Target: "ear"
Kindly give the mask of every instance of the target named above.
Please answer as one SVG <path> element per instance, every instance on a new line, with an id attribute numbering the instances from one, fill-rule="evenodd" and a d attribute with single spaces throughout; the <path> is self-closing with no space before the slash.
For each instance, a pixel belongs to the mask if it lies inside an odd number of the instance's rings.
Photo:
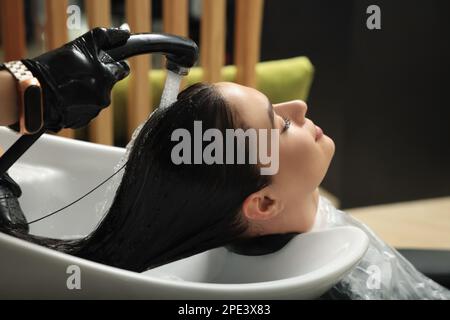
<path id="1" fill-rule="evenodd" d="M 252 220 L 268 220 L 273 218 L 279 214 L 284 208 L 280 199 L 270 192 L 270 187 L 266 187 L 248 196 L 244 201 L 242 207 L 242 212 L 247 219 Z"/>

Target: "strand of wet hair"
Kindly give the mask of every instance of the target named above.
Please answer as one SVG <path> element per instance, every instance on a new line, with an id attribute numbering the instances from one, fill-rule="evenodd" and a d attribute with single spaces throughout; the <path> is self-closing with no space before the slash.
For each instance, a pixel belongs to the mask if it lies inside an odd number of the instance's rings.
<path id="1" fill-rule="evenodd" d="M 27 225 L 30 225 L 50 217 L 62 211 L 80 201 L 87 196 L 96 190 L 112 178 L 118 173 L 127 165 L 128 161 L 128 159 L 125 164 L 114 173 L 98 185 L 88 192 L 82 196 L 65 206 L 59 209 L 32 221 L 27 223 Z"/>

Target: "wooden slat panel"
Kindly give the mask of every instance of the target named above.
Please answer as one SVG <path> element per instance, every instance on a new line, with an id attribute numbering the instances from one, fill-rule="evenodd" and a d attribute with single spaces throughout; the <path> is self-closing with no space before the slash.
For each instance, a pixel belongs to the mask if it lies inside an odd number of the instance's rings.
<path id="1" fill-rule="evenodd" d="M 189 33 L 189 0 L 163 0 L 163 32 L 180 36 L 188 37 Z M 187 81 L 183 78 L 179 88 L 184 88 Z M 162 56 L 162 65 L 165 66 L 166 64 L 166 59 Z"/>
<path id="2" fill-rule="evenodd" d="M 46 14 L 47 18 L 46 25 L 46 46 L 47 50 L 51 50 L 59 47 L 68 42 L 67 28 L 66 24 L 67 14 L 66 12 L 68 4 L 68 0 L 46 0 Z M 70 138 L 74 138 L 74 130 L 70 129 L 62 129 L 57 135 Z"/>
<path id="3" fill-rule="evenodd" d="M 148 73 L 151 67 L 150 60 L 148 55 L 143 55 L 130 59 L 131 75 L 128 96 L 128 108 L 127 112 L 128 118 L 128 135 L 130 139 L 137 126 L 147 119 L 151 111 L 151 93 L 149 89 L 149 80 Z M 151 0 L 126 0 L 126 15 L 132 33 L 141 32 L 151 32 Z"/>
<path id="4" fill-rule="evenodd" d="M 188 0 L 163 0 L 163 24 L 164 32 L 187 37 L 189 28 L 188 23 Z"/>
<path id="5" fill-rule="evenodd" d="M 261 28 L 263 13 L 263 0 L 236 0 L 235 42 L 235 50 L 234 55 L 235 63 L 238 68 L 236 82 L 247 86 L 256 87 L 256 72 L 255 68 L 260 58 L 260 42 Z"/>
<path id="6" fill-rule="evenodd" d="M 46 13 L 47 17 L 46 26 L 46 46 L 48 50 L 51 50 L 59 47 L 66 43 L 68 39 L 68 36 L 66 23 L 67 15 L 66 11 L 68 6 L 68 0 L 46 0 Z"/>
<path id="7" fill-rule="evenodd" d="M 89 129 L 89 137 L 92 142 L 110 145 L 114 144 L 113 110 L 113 101 L 110 106 L 102 110 L 100 114 L 90 122 Z M 85 0 L 89 28 L 92 29 L 96 27 L 110 27 L 111 23 L 111 17 L 110 19 L 111 11 L 110 0 Z"/>
<path id="8" fill-rule="evenodd" d="M 26 57 L 25 29 L 23 0 L 0 0 L 1 29 L 2 37 L 2 42 L 4 50 L 4 61 L 17 60 Z"/>
<path id="9" fill-rule="evenodd" d="M 203 0 L 202 4 L 203 6 L 202 10 L 200 50 L 201 60 L 201 64 L 204 70 L 203 81 L 210 82 L 217 82 L 221 80 L 221 70 L 224 64 L 225 52 L 225 48 L 226 24 L 225 20 L 226 14 L 226 5 L 225 0 Z"/>

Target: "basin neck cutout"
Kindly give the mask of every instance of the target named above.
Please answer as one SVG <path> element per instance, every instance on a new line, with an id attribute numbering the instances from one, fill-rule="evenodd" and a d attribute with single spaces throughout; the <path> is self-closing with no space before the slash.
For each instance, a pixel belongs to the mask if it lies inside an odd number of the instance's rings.
<path id="1" fill-rule="evenodd" d="M 258 256 L 270 254 L 276 252 L 280 250 L 288 244 L 293 238 L 301 233 L 294 233 L 276 234 L 264 235 L 262 236 L 249 238 L 239 239 L 228 245 L 226 247 L 228 250 L 237 254 L 249 256 Z"/>

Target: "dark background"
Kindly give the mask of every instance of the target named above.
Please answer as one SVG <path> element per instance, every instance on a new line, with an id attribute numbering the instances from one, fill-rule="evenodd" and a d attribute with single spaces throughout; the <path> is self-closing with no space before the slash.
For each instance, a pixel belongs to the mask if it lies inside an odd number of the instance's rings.
<path id="1" fill-rule="evenodd" d="M 323 183 L 324 187 L 340 199 L 341 207 L 345 208 L 450 195 L 450 81 L 450 7 L 449 2 L 436 0 L 424 1 L 387 1 L 343 0 L 273 1 L 267 0 L 265 6 L 261 59 L 270 60 L 305 55 L 311 59 L 316 71 L 308 102 L 310 118 L 324 129 L 325 133 L 332 137 L 336 144 L 336 153 L 328 174 Z M 370 30 L 366 28 L 367 6 L 377 4 L 381 10 L 381 30 Z"/>

